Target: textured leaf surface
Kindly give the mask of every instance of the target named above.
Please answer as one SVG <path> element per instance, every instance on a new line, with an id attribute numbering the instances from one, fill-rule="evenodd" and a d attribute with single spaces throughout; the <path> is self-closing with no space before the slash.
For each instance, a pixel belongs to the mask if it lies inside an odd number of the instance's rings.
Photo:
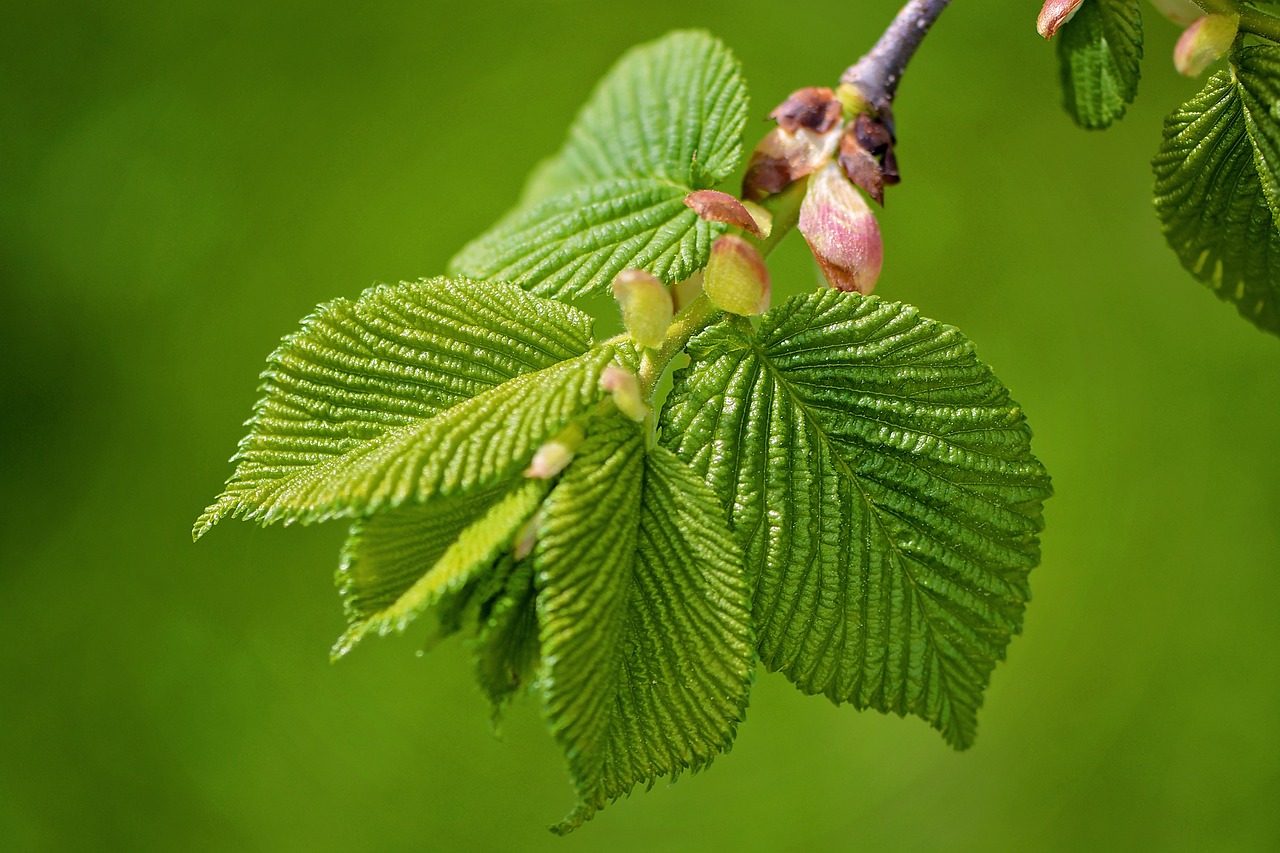
<path id="1" fill-rule="evenodd" d="M 223 494 L 195 523 L 196 537 L 229 515 L 263 521 L 311 521 L 348 516 L 467 488 L 491 486 L 519 470 L 540 442 L 598 396 L 598 374 L 611 357 L 608 347 L 591 349 L 590 318 L 566 306 L 533 296 L 506 284 L 441 280 L 372 288 L 355 301 L 340 300 L 322 306 L 272 355 L 264 375 L 264 393 L 234 460 L 238 465 Z"/>
<path id="2" fill-rule="evenodd" d="M 1240 88 L 1229 68 L 1212 76 L 1204 89 L 1165 120 L 1163 144 L 1153 162 L 1155 177 L 1155 204 L 1166 238 L 1184 267 L 1200 281 L 1213 289 L 1219 297 L 1234 304 L 1241 315 L 1266 331 L 1280 334 L 1280 238 L 1256 164 L 1264 158 L 1251 143 Z"/>
<path id="3" fill-rule="evenodd" d="M 710 187 L 728 177 L 740 159 L 748 106 L 746 86 L 736 59 L 723 43 L 704 31 L 676 31 L 654 42 L 631 49 L 602 80 L 572 125 L 563 149 L 545 170 L 523 203 L 535 203 L 563 189 L 612 178 L 665 178 L 670 182 L 699 188 Z"/>
<path id="4" fill-rule="evenodd" d="M 752 661 L 747 593 L 739 551 L 708 486 L 663 447 L 646 452 L 642 435 L 633 424 L 614 419 L 597 426 L 547 502 L 547 521 L 535 551 L 543 672 L 542 689 L 551 729 L 565 750 L 580 804 L 556 831 L 567 832 L 638 783 L 702 767 L 731 744 L 747 700 Z"/>
<path id="5" fill-rule="evenodd" d="M 339 573 L 339 587 L 351 624 L 332 650 L 335 657 L 345 655 L 363 636 L 403 631 L 410 622 L 449 593 L 455 593 L 490 567 L 501 552 L 508 549 L 521 526 L 534 512 L 548 490 L 545 482 L 533 479 L 497 498 L 492 492 L 450 498 L 376 514 L 355 524 L 344 550 Z"/>
<path id="6" fill-rule="evenodd" d="M 571 296 L 604 288 L 621 268 L 645 268 L 669 283 L 683 279 L 704 264 L 712 241 L 726 226 L 702 222 L 679 201 L 691 191 L 711 187 L 731 174 L 741 157 L 741 135 L 747 116 L 747 94 L 737 61 L 723 44 L 704 32 L 683 31 L 631 50 L 603 79 L 575 121 L 561 152 L 535 169 L 516 208 L 454 258 L 450 267 L 459 274 L 510 281 L 542 295 Z"/>
<path id="7" fill-rule="evenodd" d="M 1273 217 L 1280 216 L 1280 47 L 1258 45 L 1236 51 L 1231 57 L 1239 89 L 1248 135 L 1254 149 L 1256 169 L 1264 191 L 1264 195 Z"/>
<path id="8" fill-rule="evenodd" d="M 757 338 L 746 324 L 720 324 L 693 340 L 691 365 L 679 374 L 663 415 L 663 441 L 708 481 L 721 499 L 744 550 L 753 588 L 753 617 L 761 660 L 804 690 L 864 708 L 921 715 L 958 747 L 970 745 L 988 676 L 1019 628 L 1028 591 L 1027 574 L 1037 563 L 1042 500 L 1050 494 L 1049 478 L 1029 450 L 1030 433 L 1016 404 L 958 331 L 922 317 L 908 306 L 832 291 L 792 299 L 764 316 Z"/>
<path id="9" fill-rule="evenodd" d="M 1105 128 L 1123 116 L 1127 107 L 1136 97 L 1140 76 L 1140 63 L 1143 53 L 1143 36 L 1141 14 L 1137 0 L 1088 0 L 1081 4 L 1076 13 L 1058 32 L 1057 42 L 1065 109 L 1080 126 L 1089 129 Z"/>
<path id="10" fill-rule="evenodd" d="M 532 679 L 540 660 L 537 613 L 532 560 L 524 560 L 515 565 L 506 577 L 502 590 L 484 612 L 475 645 L 474 661 L 477 680 L 482 690 L 489 699 L 496 719 L 511 696 Z"/>
<path id="11" fill-rule="evenodd" d="M 469 244 L 453 262 L 455 268 L 469 275 L 512 282 L 544 296 L 570 297 L 606 287 L 617 273 L 628 268 L 644 268 L 669 283 L 682 280 L 704 264 L 714 238 L 725 231 L 723 224 L 706 222 L 682 203 L 690 188 L 661 179 L 629 178 L 602 181 L 556 196 Z"/>

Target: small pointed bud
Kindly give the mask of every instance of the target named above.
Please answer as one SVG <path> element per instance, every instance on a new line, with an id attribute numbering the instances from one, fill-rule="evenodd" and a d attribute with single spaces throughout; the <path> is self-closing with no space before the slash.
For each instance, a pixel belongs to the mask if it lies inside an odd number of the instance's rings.
<path id="1" fill-rule="evenodd" d="M 792 132 L 801 127 L 820 133 L 825 133 L 835 127 L 841 120 L 843 107 L 841 102 L 831 89 L 823 87 L 807 87 L 794 92 L 780 105 L 770 113 L 769 117 L 775 119 L 780 127 Z"/>
<path id="2" fill-rule="evenodd" d="M 601 389 L 611 394 L 614 403 L 621 413 L 635 421 L 642 422 L 649 416 L 651 410 L 641 397 L 638 380 L 635 374 L 615 364 L 611 364 L 606 367 L 601 376 L 600 385 Z"/>
<path id="3" fill-rule="evenodd" d="M 883 246 L 878 224 L 868 204 L 835 164 L 829 164 L 811 178 L 809 187 L 800 209 L 798 228 L 806 239 L 828 282 L 834 289 L 869 294 L 874 287 L 882 266 Z"/>
<path id="4" fill-rule="evenodd" d="M 536 546 L 539 532 L 545 520 L 545 511 L 541 506 L 526 522 L 517 533 L 513 545 L 513 557 L 517 562 L 524 559 L 530 555 Z"/>
<path id="5" fill-rule="evenodd" d="M 1188 77 L 1198 77 L 1211 65 L 1227 53 L 1236 37 L 1239 23 L 1239 15 L 1227 15 L 1213 14 L 1202 17 L 1194 22 L 1183 32 L 1174 49 L 1174 65 L 1179 73 Z"/>
<path id="6" fill-rule="evenodd" d="M 1187 27 L 1206 14 L 1193 0 L 1150 0 L 1152 6 L 1168 19 L 1179 26 Z"/>
<path id="7" fill-rule="evenodd" d="M 713 304 L 727 312 L 740 315 L 753 315 L 762 313 L 768 309 L 771 289 L 770 277 L 765 262 L 754 246 L 746 240 L 735 235 L 724 235 L 713 244 L 710 259 L 704 271 L 704 290 Z"/>
<path id="8" fill-rule="evenodd" d="M 622 271 L 613 281 L 613 293 L 621 309 L 624 324 L 633 340 L 642 347 L 657 348 L 662 344 L 673 317 L 674 309 L 672 298 L 666 287 L 652 274 L 637 268 Z"/>
<path id="9" fill-rule="evenodd" d="M 546 480 L 552 479 L 564 470 L 572 460 L 576 450 L 585 437 L 583 429 L 576 424 L 569 424 L 552 438 L 541 445 L 534 454 L 529 465 L 523 473 L 526 478 Z"/>
<path id="10" fill-rule="evenodd" d="M 772 232 L 773 216 L 769 210 L 761 205 L 751 201 L 744 201 L 743 206 L 754 221 L 756 228 L 755 235 L 763 239 L 768 238 Z"/>
<path id="11" fill-rule="evenodd" d="M 751 155 L 743 182 L 742 198 L 756 201 L 783 190 L 794 181 L 809 175 L 831 159 L 839 144 L 840 130 L 838 125 L 825 133 L 817 133 L 801 126 L 793 132 L 780 127 L 775 128 L 763 138 Z"/>
<path id="12" fill-rule="evenodd" d="M 1083 0 L 1046 0 L 1037 21 L 1037 31 L 1044 39 L 1049 39 L 1057 32 L 1059 28 L 1073 17 Z"/>
<path id="13" fill-rule="evenodd" d="M 713 190 L 698 190 L 687 195 L 684 199 L 685 205 L 693 210 L 705 221 L 725 223 L 739 228 L 757 237 L 764 236 L 752 214 L 741 201 L 726 193 Z"/>

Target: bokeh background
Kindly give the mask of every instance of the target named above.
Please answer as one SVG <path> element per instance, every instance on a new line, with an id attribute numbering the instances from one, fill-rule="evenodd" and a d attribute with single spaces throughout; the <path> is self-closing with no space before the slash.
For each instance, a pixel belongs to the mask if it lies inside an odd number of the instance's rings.
<path id="1" fill-rule="evenodd" d="M 0 31 L 0 438 L 3 442 L 0 591 L 0 850 L 623 851 L 1278 849 L 1280 841 L 1280 446 L 1280 341 L 1257 332 L 1180 271 L 1151 214 L 1149 165 L 1163 116 L 1200 84 L 1175 77 L 1168 58 L 1177 31 L 1150 12 L 1142 97 L 1123 123 L 1103 135 L 1076 130 L 1059 110 L 1053 49 L 1034 35 L 1035 0 L 960 2 L 943 16 L 903 83 L 897 113 L 904 180 L 881 218 L 888 253 L 879 291 L 965 330 L 1025 408 L 1056 485 L 1024 632 L 994 675 L 974 749 L 954 754 L 926 724 L 838 708 L 761 674 L 735 749 L 707 772 L 633 795 L 566 840 L 545 832 L 572 804 L 567 775 L 531 701 L 519 704 L 496 740 L 459 642 L 419 657 L 416 636 L 368 643 L 337 666 L 326 655 L 343 622 L 331 581 L 343 529 L 222 526 L 193 546 L 189 526 L 224 481 L 266 354 L 316 303 L 379 283 L 440 273 L 452 252 L 512 204 L 526 169 L 553 150 L 594 81 L 626 47 L 680 26 L 710 27 L 735 48 L 753 88 L 754 136 L 770 108 L 799 85 L 831 84 L 892 17 L 896 0 L 590 2 L 365 3 L 55 2 L 8 7 Z M 796 237 L 772 261 L 777 291 L 811 289 L 816 273 Z"/>

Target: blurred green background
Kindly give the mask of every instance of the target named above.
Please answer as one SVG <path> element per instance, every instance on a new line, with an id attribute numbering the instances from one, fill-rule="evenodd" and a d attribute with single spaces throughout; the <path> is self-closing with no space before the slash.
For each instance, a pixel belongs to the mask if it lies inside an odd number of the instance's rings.
<path id="1" fill-rule="evenodd" d="M 430 275 L 513 201 L 526 169 L 553 150 L 594 81 L 626 47 L 676 27 L 707 26 L 734 47 L 752 84 L 755 124 L 794 87 L 833 83 L 896 11 L 896 0 L 599 4 L 582 2 L 351 4 L 338 10 L 285 0 L 248 4 L 134 2 L 17 4 L 0 27 L 0 338 L 3 348 L 3 562 L 0 566 L 0 850 L 625 851 L 1276 849 L 1280 846 L 1280 451 L 1280 341 L 1257 332 L 1180 271 L 1151 214 L 1149 165 L 1164 115 L 1200 84 L 1175 77 L 1168 57 L 1177 31 L 1151 12 L 1142 96 L 1124 123 L 1102 135 L 1077 131 L 1059 110 L 1053 50 L 1034 35 L 1035 0 L 960 2 L 943 17 L 903 83 L 897 113 L 904 180 L 881 218 L 888 253 L 879 292 L 965 330 L 1025 408 L 1056 484 L 1024 632 L 994 675 L 975 748 L 957 755 L 923 722 L 863 714 L 800 695 L 778 676 L 761 675 L 735 749 L 707 772 L 615 805 L 567 840 L 545 832 L 572 804 L 563 764 L 528 700 L 495 739 L 458 642 L 418 657 L 415 636 L 369 643 L 335 667 L 326 654 L 343 621 L 331 580 L 343 529 L 224 525 L 193 546 L 189 526 L 226 478 L 265 356 L 315 303 L 384 282 Z M 812 288 L 815 272 L 795 237 L 771 261 L 780 292 Z"/>

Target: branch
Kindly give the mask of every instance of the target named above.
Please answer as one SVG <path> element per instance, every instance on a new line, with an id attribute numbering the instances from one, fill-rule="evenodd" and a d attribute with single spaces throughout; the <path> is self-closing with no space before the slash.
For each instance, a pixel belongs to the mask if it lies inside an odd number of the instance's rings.
<path id="1" fill-rule="evenodd" d="M 856 88 L 863 98 L 876 109 L 882 111 L 892 103 L 905 68 L 936 19 L 949 4 L 951 0 L 908 0 L 873 48 L 841 75 L 841 82 Z"/>

